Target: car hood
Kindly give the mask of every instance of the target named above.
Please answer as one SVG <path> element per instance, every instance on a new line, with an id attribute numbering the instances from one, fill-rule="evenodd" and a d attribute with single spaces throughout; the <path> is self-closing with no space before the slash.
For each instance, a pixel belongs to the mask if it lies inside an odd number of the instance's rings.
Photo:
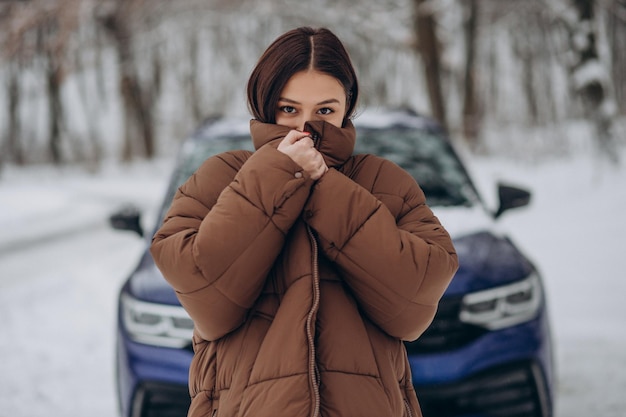
<path id="1" fill-rule="evenodd" d="M 532 264 L 513 243 L 506 232 L 497 225 L 492 216 L 479 206 L 472 207 L 434 208 L 434 212 L 451 235 L 459 258 L 459 269 L 445 293 L 446 296 L 459 295 L 507 284 L 527 277 L 535 269 Z"/>
<path id="2" fill-rule="evenodd" d="M 126 288 L 134 297 L 148 302 L 173 305 L 178 305 L 179 303 L 174 291 L 157 267 L 148 249 L 146 249 L 139 264 L 131 276 L 127 283 Z"/>
<path id="3" fill-rule="evenodd" d="M 433 211 L 452 236 L 459 258 L 459 268 L 445 295 L 450 296 L 459 295 L 494 287 L 522 279 L 533 271 L 533 266 L 497 225 L 493 218 L 480 207 L 433 208 Z M 146 250 L 138 266 L 127 284 L 127 288 L 134 297 L 151 302 L 175 305 L 179 304 L 175 293 L 156 266 L 148 250 Z"/>

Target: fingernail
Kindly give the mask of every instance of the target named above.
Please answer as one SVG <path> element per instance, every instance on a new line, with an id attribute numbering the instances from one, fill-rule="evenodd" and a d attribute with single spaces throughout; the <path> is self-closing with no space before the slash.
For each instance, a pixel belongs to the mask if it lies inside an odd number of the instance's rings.
<path id="1" fill-rule="evenodd" d="M 311 133 L 306 131 L 301 132 L 306 135 L 311 135 Z"/>

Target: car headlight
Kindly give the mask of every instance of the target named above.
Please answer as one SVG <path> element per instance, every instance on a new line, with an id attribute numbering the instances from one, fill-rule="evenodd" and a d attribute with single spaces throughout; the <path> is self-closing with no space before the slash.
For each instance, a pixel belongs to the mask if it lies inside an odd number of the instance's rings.
<path id="1" fill-rule="evenodd" d="M 537 274 L 533 273 L 525 279 L 510 284 L 482 291 L 471 293 L 464 296 L 461 303 L 460 320 L 466 323 L 477 325 L 491 330 L 495 330 L 516 325 L 533 319 L 538 313 L 541 306 L 542 294 L 541 285 Z"/>
<path id="2" fill-rule="evenodd" d="M 179 306 L 156 304 L 138 300 L 127 294 L 121 294 L 121 307 L 122 321 L 130 336 L 134 341 L 151 345 L 178 348 L 184 347 L 190 343 L 194 327 L 193 322 L 183 308 Z"/>

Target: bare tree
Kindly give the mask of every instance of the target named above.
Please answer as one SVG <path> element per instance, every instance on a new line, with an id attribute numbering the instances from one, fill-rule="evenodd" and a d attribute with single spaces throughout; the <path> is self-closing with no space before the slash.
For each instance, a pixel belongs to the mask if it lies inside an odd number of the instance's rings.
<path id="1" fill-rule="evenodd" d="M 3 5 L 0 19 L 2 42 L 0 53 L 5 62 L 6 76 L 5 84 L 7 92 L 8 108 L 8 127 L 6 143 L 3 147 L 2 157 L 0 162 L 11 161 L 21 165 L 26 163 L 25 150 L 21 140 L 22 126 L 19 112 L 22 96 L 20 75 L 24 65 L 34 54 L 34 46 L 27 41 L 25 34 L 29 32 L 36 27 L 36 20 L 31 13 L 25 14 L 21 5 L 12 3 Z"/>
<path id="2" fill-rule="evenodd" d="M 19 47 L 16 47 L 16 37 L 12 27 L 16 11 L 16 5 L 12 4 L 0 5 L 0 37 L 1 46 L 0 53 L 6 64 L 6 78 L 5 82 L 8 112 L 7 116 L 8 124 L 6 142 L 0 146 L 2 156 L 0 159 L 0 169 L 5 161 L 12 161 L 20 165 L 25 163 L 24 153 L 20 141 L 20 136 L 21 126 L 18 112 L 19 110 L 21 94 L 20 89 L 19 67 L 20 61 L 16 56 L 19 51 Z"/>
<path id="3" fill-rule="evenodd" d="M 78 22 L 77 12 L 80 0 L 57 0 L 53 2 L 42 0 L 33 0 L 24 4 L 14 4 L 8 10 L 11 25 L 7 25 L 7 34 L 3 48 L 3 54 L 9 62 L 9 113 L 10 127 L 9 137 L 10 149 L 18 153 L 13 155 L 23 162 L 23 148 L 18 144 L 20 135 L 18 110 L 20 95 L 19 81 L 11 78 L 16 67 L 23 68 L 26 62 L 42 62 L 45 76 L 46 96 L 48 103 L 48 131 L 47 148 L 53 162 L 61 164 L 63 157 L 61 148 L 64 130 L 64 112 L 61 91 L 68 69 L 67 51 L 71 36 L 77 28 Z"/>
<path id="4" fill-rule="evenodd" d="M 432 114 L 445 130 L 448 130 L 448 126 L 445 106 L 442 89 L 441 74 L 441 59 L 440 46 L 436 30 L 436 23 L 433 2 L 429 0 L 414 0 L 413 4 L 414 10 L 414 28 L 417 40 L 416 46 L 424 64 L 424 70 Z"/>
<path id="5" fill-rule="evenodd" d="M 146 30 L 150 18 L 155 16 L 154 11 L 163 5 L 159 1 L 147 2 L 143 0 L 112 0 L 107 2 L 103 2 L 98 10 L 98 20 L 112 37 L 117 54 L 119 77 L 119 91 L 123 105 L 122 113 L 124 118 L 124 142 L 122 154 L 122 160 L 129 161 L 133 158 L 136 143 L 140 144 L 140 151 L 146 158 L 152 158 L 156 154 L 154 117 L 156 100 L 159 91 L 160 79 L 160 61 L 154 57 L 152 79 L 148 82 L 142 80 L 139 72 L 135 50 L 135 41 L 138 34 L 142 30 Z"/>
<path id="6" fill-rule="evenodd" d="M 8 105 L 8 123 L 7 142 L 2 152 L 6 157 L 19 165 L 23 165 L 26 162 L 23 148 L 20 141 L 21 127 L 21 122 L 18 113 L 20 102 L 19 65 L 17 62 L 12 62 L 7 65 L 7 82 L 6 82 Z M 4 158 L 0 158 L 0 164 L 2 163 Z"/>
<path id="7" fill-rule="evenodd" d="M 476 149 L 478 145 L 478 138 L 480 130 L 480 118 L 481 118 L 479 106 L 478 91 L 476 87 L 476 74 L 477 32 L 479 12 L 479 4 L 478 0 L 468 0 L 465 6 L 467 10 L 467 16 L 464 27 L 465 37 L 465 68 L 464 75 L 463 118 L 463 134 L 472 149 Z"/>
<path id="8" fill-rule="evenodd" d="M 608 34 L 610 45 L 611 59 L 612 65 L 611 72 L 617 105 L 619 110 L 622 115 L 626 115 L 626 54 L 623 52 L 626 51 L 626 0 L 612 0 L 604 3 L 608 5 Z"/>
<path id="9" fill-rule="evenodd" d="M 550 91 L 550 70 L 551 64 L 549 46 L 550 33 L 546 29 L 544 20 L 541 15 L 541 11 L 528 6 L 522 21 L 519 27 L 512 31 L 511 40 L 511 48 L 518 65 L 521 69 L 520 74 L 520 84 L 526 107 L 526 119 L 531 126 L 542 126 L 555 120 L 554 98 Z"/>
<path id="10" fill-rule="evenodd" d="M 577 12 L 577 18 L 569 22 L 569 26 L 572 40 L 572 46 L 577 55 L 572 68 L 572 75 L 574 87 L 582 102 L 585 117 L 594 122 L 597 142 L 600 151 L 612 161 L 617 162 L 617 154 L 614 149 L 614 141 L 612 129 L 614 113 L 609 104 L 610 98 L 608 88 L 608 80 L 606 68 L 601 60 L 598 52 L 596 26 L 596 5 L 594 0 L 572 0 Z"/>

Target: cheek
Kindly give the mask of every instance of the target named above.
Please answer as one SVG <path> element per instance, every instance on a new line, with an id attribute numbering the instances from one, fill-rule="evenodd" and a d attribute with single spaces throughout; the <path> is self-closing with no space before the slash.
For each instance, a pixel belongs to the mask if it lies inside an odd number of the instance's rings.
<path id="1" fill-rule="evenodd" d="M 344 116 L 343 113 L 342 113 L 336 112 L 338 113 L 334 113 L 332 118 L 327 121 L 329 122 L 335 126 L 340 128 L 343 127 Z"/>
<path id="2" fill-rule="evenodd" d="M 330 119 L 328 119 L 329 122 L 338 127 L 343 127 L 343 124 L 346 117 L 347 107 L 343 105 L 333 113 Z"/>
<path id="3" fill-rule="evenodd" d="M 283 125 L 287 123 L 288 119 L 285 115 L 280 113 L 281 112 L 277 112 L 275 116 L 275 120 L 276 124 L 283 124 Z"/>
<path id="4" fill-rule="evenodd" d="M 289 117 L 289 116 L 279 112 L 277 112 L 275 118 L 275 124 L 277 124 L 291 128 L 297 130 L 301 128 L 298 125 L 298 121 L 297 119 L 293 117 Z"/>

